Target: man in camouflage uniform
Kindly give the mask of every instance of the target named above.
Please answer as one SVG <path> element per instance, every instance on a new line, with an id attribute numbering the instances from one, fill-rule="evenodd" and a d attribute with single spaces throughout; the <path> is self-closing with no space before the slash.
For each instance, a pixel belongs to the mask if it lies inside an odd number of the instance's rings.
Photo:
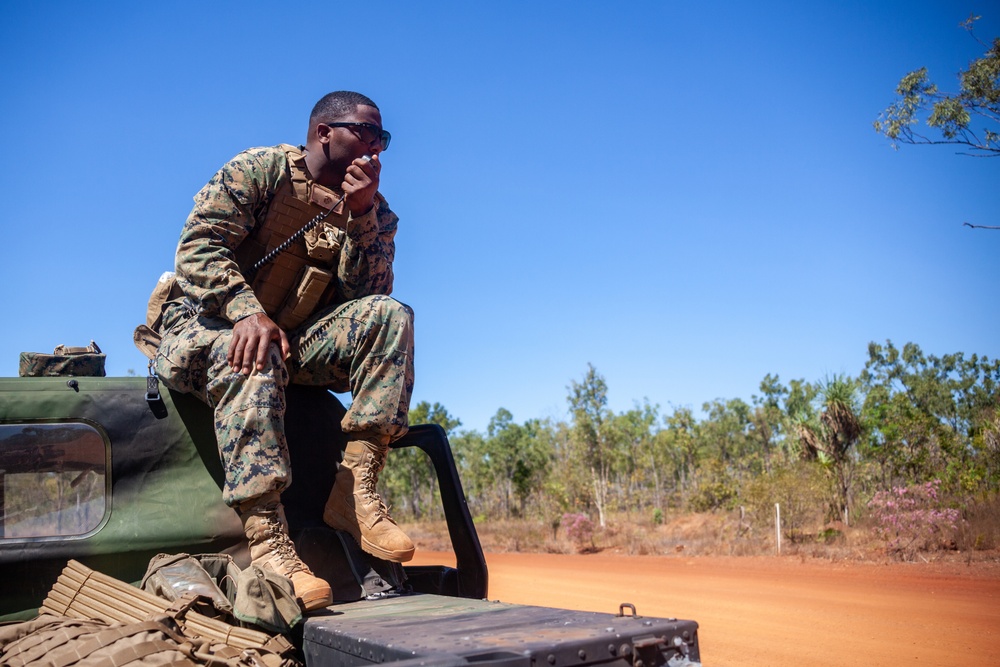
<path id="1" fill-rule="evenodd" d="M 225 470 L 224 500 L 241 514 L 255 563 L 265 564 L 291 579 L 304 608 L 317 609 L 332 601 L 330 585 L 315 576 L 298 557 L 289 536 L 278 494 L 292 481 L 284 431 L 285 387 L 290 382 L 350 391 L 354 399 L 341 424 L 350 439 L 323 517 L 330 526 L 350 532 L 368 553 L 400 563 L 413 557 L 414 545 L 392 520 L 374 488 L 390 442 L 405 434 L 413 377 L 413 312 L 391 298 L 397 218 L 378 191 L 380 159 L 389 142 L 376 104 L 361 94 L 343 91 L 326 95 L 312 110 L 305 147 L 282 146 L 249 149 L 228 162 L 195 197 L 195 205 L 182 231 L 176 257 L 176 278 L 183 297 L 169 302 L 163 311 L 162 338 L 155 359 L 156 374 L 175 390 L 195 393 L 213 408 L 217 440 Z M 329 216 L 285 248 L 278 247 L 317 214 L 329 211 Z"/>

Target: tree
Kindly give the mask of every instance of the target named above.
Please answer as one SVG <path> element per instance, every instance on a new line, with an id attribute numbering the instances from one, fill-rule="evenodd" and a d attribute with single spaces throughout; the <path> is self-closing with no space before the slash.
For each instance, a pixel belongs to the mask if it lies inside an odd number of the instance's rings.
<path id="1" fill-rule="evenodd" d="M 947 435 L 944 425 L 931 415 L 917 407 L 905 392 L 893 391 L 890 386 L 879 384 L 871 387 L 866 395 L 863 411 L 864 420 L 870 427 L 869 432 L 862 444 L 863 457 L 876 463 L 880 490 L 885 490 L 931 479 L 943 467 L 939 444 Z"/>
<path id="2" fill-rule="evenodd" d="M 701 448 L 705 456 L 700 467 L 697 494 L 693 500 L 695 508 L 699 510 L 710 510 L 736 505 L 741 485 L 752 473 L 759 472 L 761 457 L 756 447 L 761 441 L 751 438 L 751 407 L 741 399 L 731 399 L 727 401 L 717 399 L 702 405 L 703 411 L 708 414 L 698 430 L 698 437 L 702 442 Z"/>
<path id="3" fill-rule="evenodd" d="M 487 496 L 490 491 L 490 481 L 486 478 L 487 474 L 481 457 L 481 453 L 484 447 L 485 435 L 475 430 L 469 430 L 458 433 L 450 442 L 471 511 L 474 516 L 481 516 L 487 513 L 489 509 Z"/>
<path id="4" fill-rule="evenodd" d="M 654 506 L 658 506 L 661 486 L 660 469 L 663 461 L 654 443 L 654 426 L 659 419 L 658 406 L 651 405 L 647 398 L 641 406 L 637 405 L 631 410 L 612 416 L 608 424 L 608 432 L 618 451 L 615 469 L 618 474 L 619 489 L 627 506 L 641 509 L 648 504 L 648 494 L 642 491 L 646 479 L 651 479 L 654 491 Z"/>
<path id="5" fill-rule="evenodd" d="M 447 410 L 444 406 L 437 402 L 432 405 L 426 401 L 422 401 L 409 411 L 409 424 L 435 424 L 442 427 L 446 434 L 450 436 L 454 431 L 462 425 L 461 420 L 449 414 Z"/>
<path id="6" fill-rule="evenodd" d="M 697 421 L 689 407 L 676 407 L 672 413 L 664 418 L 666 428 L 658 433 L 657 439 L 661 442 L 673 464 L 674 478 L 680 492 L 680 505 L 683 507 L 687 505 L 689 490 L 696 480 L 696 472 L 702 456 L 701 440 Z"/>
<path id="7" fill-rule="evenodd" d="M 784 429 L 785 415 L 781 408 L 781 400 L 788 396 L 789 390 L 781 384 L 778 376 L 769 374 L 760 382 L 761 397 L 753 395 L 752 400 L 754 408 L 750 418 L 750 436 L 756 440 L 762 452 L 764 469 L 767 474 L 771 471 L 771 462 L 776 449 L 784 438 Z"/>
<path id="8" fill-rule="evenodd" d="M 980 485 L 994 489 L 1000 476 L 991 437 L 1000 409 L 1000 362 L 974 354 L 967 357 L 961 353 L 938 356 L 925 354 L 917 344 L 908 343 L 900 350 L 887 340 L 885 345 L 869 343 L 869 359 L 860 377 L 867 391 L 864 411 L 871 428 L 866 450 L 878 461 L 883 473 L 883 489 L 942 478 L 946 490 L 972 490 Z"/>
<path id="9" fill-rule="evenodd" d="M 940 92 L 937 85 L 930 81 L 926 67 L 911 72 L 902 78 L 896 90 L 899 99 L 882 112 L 874 124 L 875 130 L 890 139 L 896 148 L 898 143 L 914 144 L 950 144 L 964 146 L 970 149 L 972 156 L 1000 157 L 1000 38 L 995 38 L 990 46 L 980 41 L 988 49 L 982 57 L 972 61 L 967 69 L 959 71 L 959 92 L 952 94 Z M 922 117 L 926 117 L 926 124 L 939 134 L 941 138 L 932 138 L 915 129 Z M 971 33 L 978 16 L 971 16 L 961 25 Z"/>
<path id="10" fill-rule="evenodd" d="M 514 422 L 512 413 L 501 407 L 490 420 L 485 437 L 479 433 L 465 434 L 458 440 L 464 455 L 464 470 L 468 475 L 472 492 L 470 501 L 489 516 L 525 516 L 528 500 L 536 492 L 544 488 L 550 465 L 554 457 L 555 435 L 548 424 L 539 420 L 528 420 L 523 426 Z"/>
<path id="11" fill-rule="evenodd" d="M 590 363 L 582 383 L 572 382 L 568 399 L 573 417 L 572 438 L 580 453 L 583 463 L 590 472 L 591 493 L 598 512 L 600 527 L 606 527 L 606 512 L 614 449 L 606 424 L 611 415 L 607 407 L 607 386 L 604 379 Z"/>
<path id="12" fill-rule="evenodd" d="M 540 424 L 537 420 L 530 420 L 524 425 L 515 424 L 512 413 L 501 407 L 488 424 L 487 437 L 483 443 L 482 457 L 487 473 L 502 494 L 500 499 L 505 515 L 509 518 L 512 514 L 523 515 L 526 501 L 532 490 L 538 487 L 550 461 L 550 452 L 546 451 L 539 436 Z M 514 507 L 513 500 L 518 502 Z"/>
<path id="13" fill-rule="evenodd" d="M 403 512 L 417 519 L 422 518 L 428 508 L 439 507 L 439 503 L 433 502 L 436 488 L 436 475 L 430 460 L 422 451 L 414 446 L 391 450 L 387 464 L 380 481 L 388 502 L 402 506 Z M 432 405 L 426 401 L 422 401 L 409 411 L 409 420 L 411 424 L 436 424 L 442 427 L 446 434 L 450 434 L 461 425 L 461 421 L 448 413 L 444 406 L 436 402 Z"/>

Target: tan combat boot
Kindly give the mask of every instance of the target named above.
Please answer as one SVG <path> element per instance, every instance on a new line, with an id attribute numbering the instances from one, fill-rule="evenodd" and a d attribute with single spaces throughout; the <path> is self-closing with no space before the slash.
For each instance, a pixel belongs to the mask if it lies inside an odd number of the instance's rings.
<path id="1" fill-rule="evenodd" d="M 389 444 L 377 440 L 377 436 L 349 441 L 345 449 L 344 458 L 336 475 L 334 484 L 324 510 L 324 522 L 333 528 L 348 532 L 359 543 L 363 550 L 381 559 L 396 562 L 406 562 L 413 558 L 415 546 L 389 515 L 388 510 L 376 490 L 378 475 L 384 467 Z"/>
<path id="2" fill-rule="evenodd" d="M 238 508 L 249 543 L 252 564 L 268 568 L 290 580 L 300 604 L 305 611 L 311 611 L 332 605 L 332 589 L 326 581 L 313 575 L 310 569 L 298 556 L 289 535 L 283 509 L 277 493 L 272 493 L 243 503 Z"/>

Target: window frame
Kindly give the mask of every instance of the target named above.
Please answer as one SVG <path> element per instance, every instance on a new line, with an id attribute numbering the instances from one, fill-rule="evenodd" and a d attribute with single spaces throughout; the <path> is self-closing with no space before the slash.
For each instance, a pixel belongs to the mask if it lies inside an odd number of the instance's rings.
<path id="1" fill-rule="evenodd" d="M 102 530 L 110 520 L 112 509 L 112 497 L 113 479 L 111 441 L 107 432 L 102 425 L 92 420 L 83 418 L 48 418 L 46 419 L 0 419 L 0 431 L 5 427 L 57 426 L 67 426 L 80 425 L 88 427 L 99 436 L 104 448 L 104 480 L 103 487 L 104 509 L 99 521 L 88 531 L 76 534 L 32 536 L 28 537 L 7 537 L 0 533 L 0 549 L 11 545 L 56 542 L 74 542 L 90 539 Z M 0 498 L 3 503 L 0 507 L 0 513 L 5 512 L 6 501 L 5 492 Z M 3 451 L 0 446 L 0 467 L 2 467 Z M 42 470 L 30 471 L 22 472 L 48 472 Z"/>

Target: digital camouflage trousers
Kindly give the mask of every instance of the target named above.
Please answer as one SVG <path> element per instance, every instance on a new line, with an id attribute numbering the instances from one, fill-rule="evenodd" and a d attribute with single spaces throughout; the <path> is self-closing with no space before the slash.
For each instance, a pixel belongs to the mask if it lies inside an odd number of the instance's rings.
<path id="1" fill-rule="evenodd" d="M 265 369 L 246 375 L 232 371 L 227 359 L 233 324 L 220 318 L 200 316 L 182 317 L 176 310 L 168 313 L 163 324 L 165 332 L 155 359 L 156 373 L 165 384 L 176 391 L 196 394 L 213 409 L 215 432 L 225 475 L 224 500 L 230 507 L 273 491 L 281 491 L 291 483 L 291 470 L 284 428 L 285 388 L 289 383 L 327 387 L 338 393 L 350 391 L 353 400 L 340 425 L 346 433 L 363 432 L 382 434 L 392 441 L 404 435 L 408 427 L 407 414 L 413 386 L 413 311 L 393 298 L 377 295 L 351 301 L 319 312 L 289 334 L 291 357 L 284 363 L 277 344 L 271 344 Z"/>

